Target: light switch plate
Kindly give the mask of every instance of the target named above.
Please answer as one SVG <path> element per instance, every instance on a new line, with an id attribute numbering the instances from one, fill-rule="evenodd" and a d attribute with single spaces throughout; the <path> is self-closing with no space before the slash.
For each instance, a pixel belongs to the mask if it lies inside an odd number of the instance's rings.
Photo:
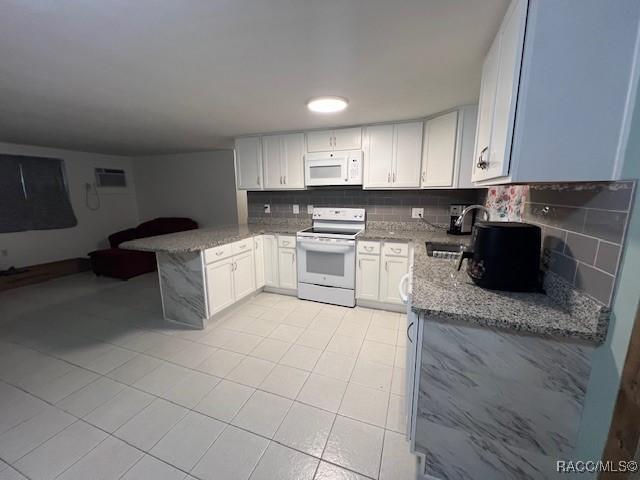
<path id="1" fill-rule="evenodd" d="M 314 206 L 312 205 L 307 205 L 307 214 L 313 214 L 313 210 Z"/>
<path id="2" fill-rule="evenodd" d="M 264 213 L 270 214 L 271 212 L 270 204 L 264 204 Z"/>
<path id="3" fill-rule="evenodd" d="M 300 213 L 299 210 L 299 205 L 295 204 L 294 204 L 292 208 L 293 210 L 293 214 L 297 214 L 296 215 Z"/>
<path id="4" fill-rule="evenodd" d="M 424 215 L 424 208 L 412 208 L 411 216 L 415 219 L 420 218 L 422 218 Z"/>

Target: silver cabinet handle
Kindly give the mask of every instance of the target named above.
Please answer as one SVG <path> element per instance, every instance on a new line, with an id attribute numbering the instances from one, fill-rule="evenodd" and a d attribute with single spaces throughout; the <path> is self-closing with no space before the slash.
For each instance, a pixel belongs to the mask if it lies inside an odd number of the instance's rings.
<path id="1" fill-rule="evenodd" d="M 292 254 L 292 264 L 296 263 L 295 262 L 295 254 Z"/>
<path id="2" fill-rule="evenodd" d="M 385 271 L 389 272 L 388 271 L 388 261 L 385 261 Z"/>
<path id="3" fill-rule="evenodd" d="M 391 183 L 391 173 L 388 173 L 388 183 Z"/>
<path id="4" fill-rule="evenodd" d="M 393 183 L 397 182 L 396 181 L 396 172 L 394 172 L 392 176 L 393 179 Z"/>
<path id="5" fill-rule="evenodd" d="M 286 178 L 286 174 L 283 178 L 283 184 L 287 185 L 286 184 L 287 182 Z"/>
<path id="6" fill-rule="evenodd" d="M 243 244 L 239 245 L 239 248 L 243 249 L 246 248 L 246 244 Z"/>
<path id="7" fill-rule="evenodd" d="M 395 253 L 399 254 L 402 251 L 401 248 L 398 248 L 390 247 L 390 250 Z"/>
<path id="8" fill-rule="evenodd" d="M 478 159 L 478 161 L 476 165 L 478 169 L 487 169 L 488 167 L 488 161 L 484 161 L 484 155 L 486 151 L 487 153 L 488 147 L 484 147 L 486 148 L 483 148 Z"/>
<path id="9" fill-rule="evenodd" d="M 364 249 L 368 252 L 374 251 L 373 250 L 374 247 L 370 246 L 364 246 Z"/>
<path id="10" fill-rule="evenodd" d="M 410 343 L 414 343 L 413 342 L 409 334 L 409 332 L 411 328 L 414 324 L 414 322 L 412 322 L 408 325 L 407 330 L 407 337 Z"/>
<path id="11" fill-rule="evenodd" d="M 421 177 L 421 179 L 424 183 L 425 179 L 425 172 L 423 171 Z"/>
<path id="12" fill-rule="evenodd" d="M 257 176 L 257 184 L 259 187 L 260 183 L 260 176 Z"/>
<path id="13" fill-rule="evenodd" d="M 224 251 L 219 251 L 215 252 L 216 257 L 217 256 L 220 256 L 224 254 Z"/>
<path id="14" fill-rule="evenodd" d="M 358 262 L 358 268 L 361 269 L 362 269 L 361 263 L 361 259 L 359 259 Z"/>
<path id="15" fill-rule="evenodd" d="M 285 245 L 289 245 L 290 242 L 285 240 L 283 240 L 282 244 L 283 242 L 283 245 L 287 246 Z"/>

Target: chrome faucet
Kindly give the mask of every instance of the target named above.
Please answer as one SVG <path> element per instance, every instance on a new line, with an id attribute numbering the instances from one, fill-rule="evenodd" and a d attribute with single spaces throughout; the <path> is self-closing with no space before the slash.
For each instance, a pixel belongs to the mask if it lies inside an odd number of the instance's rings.
<path id="1" fill-rule="evenodd" d="M 462 225 L 465 216 L 471 211 L 475 209 L 481 210 L 484 214 L 485 218 L 485 222 L 490 220 L 490 212 L 487 208 L 482 205 L 475 204 L 477 205 L 472 205 L 468 206 L 462 211 L 460 216 L 456 219 L 455 224 L 458 227 Z"/>

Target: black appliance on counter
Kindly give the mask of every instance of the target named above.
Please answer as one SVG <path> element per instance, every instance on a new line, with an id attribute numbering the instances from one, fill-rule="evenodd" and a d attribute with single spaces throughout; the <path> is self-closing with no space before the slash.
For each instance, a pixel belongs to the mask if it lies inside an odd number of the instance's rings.
<path id="1" fill-rule="evenodd" d="M 465 215 L 461 225 L 457 225 L 456 222 L 463 211 L 469 205 L 465 204 L 450 204 L 450 226 L 446 233 L 453 235 L 470 235 L 476 219 L 476 211 L 474 210 Z"/>
<path id="2" fill-rule="evenodd" d="M 458 266 L 459 271 L 463 261 L 467 257 L 467 272 L 473 282 L 479 286 L 489 289 L 511 291 L 540 291 L 539 277 L 540 267 L 541 232 L 540 226 L 519 222 L 480 222 L 474 225 L 472 236 L 471 246 L 460 255 Z"/>

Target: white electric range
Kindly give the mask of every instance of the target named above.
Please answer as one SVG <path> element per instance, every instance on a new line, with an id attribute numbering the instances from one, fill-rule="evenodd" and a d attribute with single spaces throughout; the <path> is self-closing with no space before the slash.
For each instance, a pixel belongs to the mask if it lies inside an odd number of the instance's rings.
<path id="1" fill-rule="evenodd" d="M 313 226 L 297 233 L 297 260 L 298 298 L 351 307 L 355 306 L 356 237 L 365 227 L 365 209 L 357 208 L 313 208 Z"/>

